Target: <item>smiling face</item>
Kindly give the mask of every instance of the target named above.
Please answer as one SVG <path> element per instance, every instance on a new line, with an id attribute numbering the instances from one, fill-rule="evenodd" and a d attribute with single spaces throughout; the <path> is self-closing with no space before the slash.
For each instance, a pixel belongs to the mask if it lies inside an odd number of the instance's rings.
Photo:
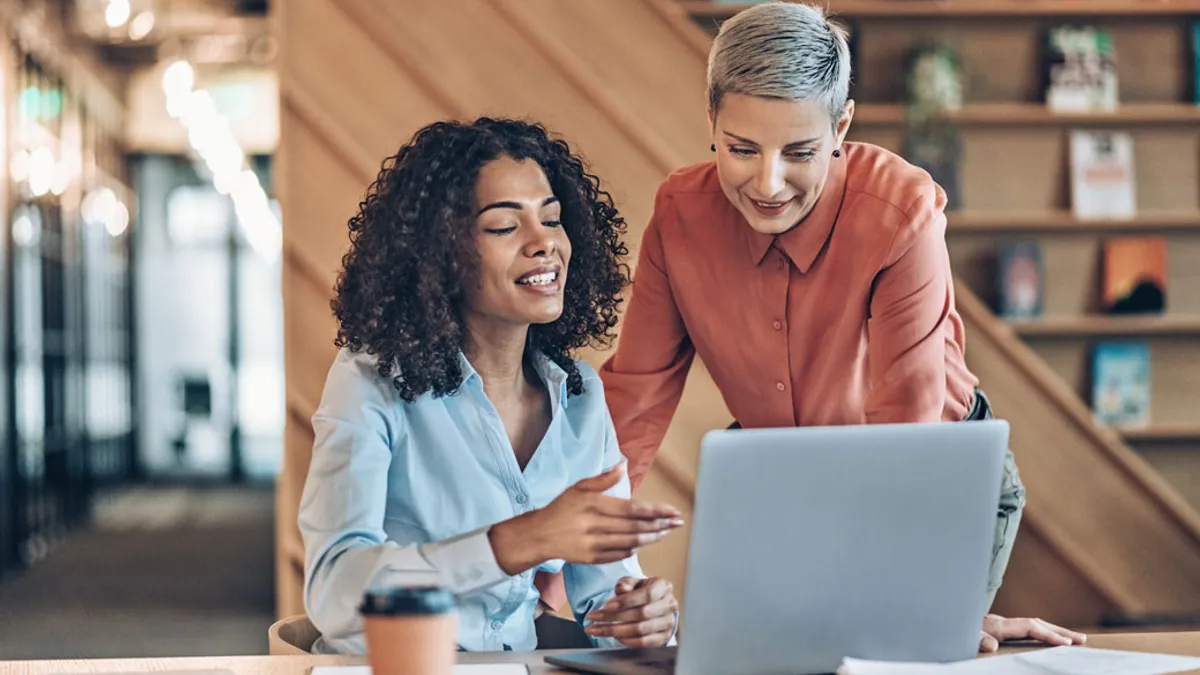
<path id="1" fill-rule="evenodd" d="M 571 244 L 560 222 L 561 206 L 540 166 L 533 160 L 518 161 L 508 157 L 501 157 L 481 167 L 475 188 L 476 240 L 479 267 L 476 271 L 476 283 L 467 288 L 465 310 L 468 324 L 501 324 L 517 327 L 553 322 L 562 315 Z"/>
<path id="2" fill-rule="evenodd" d="M 792 228 L 810 213 L 823 190 L 834 150 L 841 147 L 853 113 L 853 101 L 847 102 L 846 112 L 836 126 L 832 123 L 828 109 L 818 102 L 805 100 L 787 100 L 729 93 L 724 96 L 712 124 L 717 154 L 718 177 L 724 194 L 743 216 L 752 229 L 765 234 L 780 234 Z"/>

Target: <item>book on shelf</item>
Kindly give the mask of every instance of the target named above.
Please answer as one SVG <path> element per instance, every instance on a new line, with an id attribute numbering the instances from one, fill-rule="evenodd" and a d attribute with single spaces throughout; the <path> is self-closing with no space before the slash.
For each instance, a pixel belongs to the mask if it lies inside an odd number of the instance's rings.
<path id="1" fill-rule="evenodd" d="M 1016 242 L 1001 245 L 997 260 L 997 277 L 998 313 L 1005 318 L 1024 319 L 1041 316 L 1043 309 L 1043 267 L 1040 246 L 1033 242 Z"/>
<path id="2" fill-rule="evenodd" d="M 1136 177 L 1134 172 L 1133 141 L 1130 133 L 1118 131 L 1072 129 L 1069 144 L 1072 212 L 1080 220 L 1128 219 L 1136 216 Z"/>
<path id="3" fill-rule="evenodd" d="M 1193 63 L 1192 79 L 1193 83 L 1193 100 L 1200 106 L 1200 20 L 1194 20 L 1191 26 L 1191 40 Z"/>
<path id="4" fill-rule="evenodd" d="M 849 95 L 852 100 L 858 98 L 859 90 L 859 80 L 861 32 L 860 27 L 857 23 L 849 21 L 844 17 L 834 18 L 834 22 L 846 31 L 848 47 L 850 54 L 850 72 Z"/>
<path id="5" fill-rule="evenodd" d="M 1107 29 L 1093 26 L 1059 25 L 1048 29 L 1045 47 L 1045 96 L 1048 107 L 1056 111 L 1071 111 L 1114 110 L 1118 104 L 1117 77 L 1115 62 L 1116 56 L 1111 37 Z"/>
<path id="6" fill-rule="evenodd" d="M 1104 311 L 1110 314 L 1162 313 L 1165 309 L 1167 284 L 1167 243 L 1163 236 L 1111 237 L 1103 243 L 1103 281 L 1102 298 Z"/>
<path id="7" fill-rule="evenodd" d="M 1108 341 L 1095 344 L 1092 357 L 1092 403 L 1095 419 L 1100 423 L 1122 428 L 1144 428 L 1150 425 L 1151 369 L 1150 345 L 1145 341 Z"/>

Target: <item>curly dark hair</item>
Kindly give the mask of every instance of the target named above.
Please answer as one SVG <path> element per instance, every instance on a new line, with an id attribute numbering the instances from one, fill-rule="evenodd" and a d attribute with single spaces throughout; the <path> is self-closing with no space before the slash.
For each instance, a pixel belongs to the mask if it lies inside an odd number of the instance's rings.
<path id="1" fill-rule="evenodd" d="M 564 140 L 552 137 L 541 124 L 483 117 L 472 122 L 440 121 L 421 128 L 395 155 L 386 159 L 349 225 L 351 247 L 344 256 L 332 306 L 340 325 L 334 345 L 376 356 L 380 375 L 391 380 L 402 399 L 409 402 L 428 392 L 440 397 L 456 391 L 463 377 L 458 356 L 464 341 L 462 313 L 465 289 L 473 282 L 478 259 L 475 243 L 474 190 L 480 170 L 488 162 L 506 156 L 519 161 L 529 159 L 538 162 L 561 205 L 561 223 L 572 245 L 563 312 L 555 322 L 530 326 L 528 348 L 539 351 L 566 371 L 570 395 L 583 393 L 583 381 L 571 353 L 584 346 L 610 346 L 623 291 L 630 279 L 624 257 L 629 253 L 621 237 L 626 227 L 610 196 Z"/>

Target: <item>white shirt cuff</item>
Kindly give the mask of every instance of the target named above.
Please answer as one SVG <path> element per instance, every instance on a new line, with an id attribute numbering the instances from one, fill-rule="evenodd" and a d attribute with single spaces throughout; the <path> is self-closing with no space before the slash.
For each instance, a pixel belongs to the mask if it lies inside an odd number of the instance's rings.
<path id="1" fill-rule="evenodd" d="M 378 571 L 368 580 L 368 587 L 439 585 L 447 587 L 456 594 L 468 594 L 498 583 L 509 578 L 498 565 L 488 535 L 489 528 L 482 528 L 447 540 L 416 546 L 398 546 L 390 541 L 381 557 Z"/>

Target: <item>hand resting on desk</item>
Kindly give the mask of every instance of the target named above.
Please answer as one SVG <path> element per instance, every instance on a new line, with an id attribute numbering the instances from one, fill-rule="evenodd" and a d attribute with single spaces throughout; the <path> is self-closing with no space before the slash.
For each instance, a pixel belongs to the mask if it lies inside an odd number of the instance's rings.
<path id="1" fill-rule="evenodd" d="M 997 651 L 1001 642 L 1008 640 L 1034 639 L 1055 646 L 1083 645 L 1086 641 L 1087 636 L 1035 618 L 1008 618 L 993 614 L 989 614 L 984 617 L 979 650 L 983 654 Z"/>
<path id="2" fill-rule="evenodd" d="M 616 584 L 614 597 L 597 610 L 587 615 L 587 619 L 592 622 L 585 630 L 589 634 L 596 637 L 613 637 L 628 647 L 656 647 L 668 644 L 674 634 L 678 617 L 678 603 L 673 594 L 673 586 L 669 580 L 659 577 L 643 579 L 624 577 Z"/>

